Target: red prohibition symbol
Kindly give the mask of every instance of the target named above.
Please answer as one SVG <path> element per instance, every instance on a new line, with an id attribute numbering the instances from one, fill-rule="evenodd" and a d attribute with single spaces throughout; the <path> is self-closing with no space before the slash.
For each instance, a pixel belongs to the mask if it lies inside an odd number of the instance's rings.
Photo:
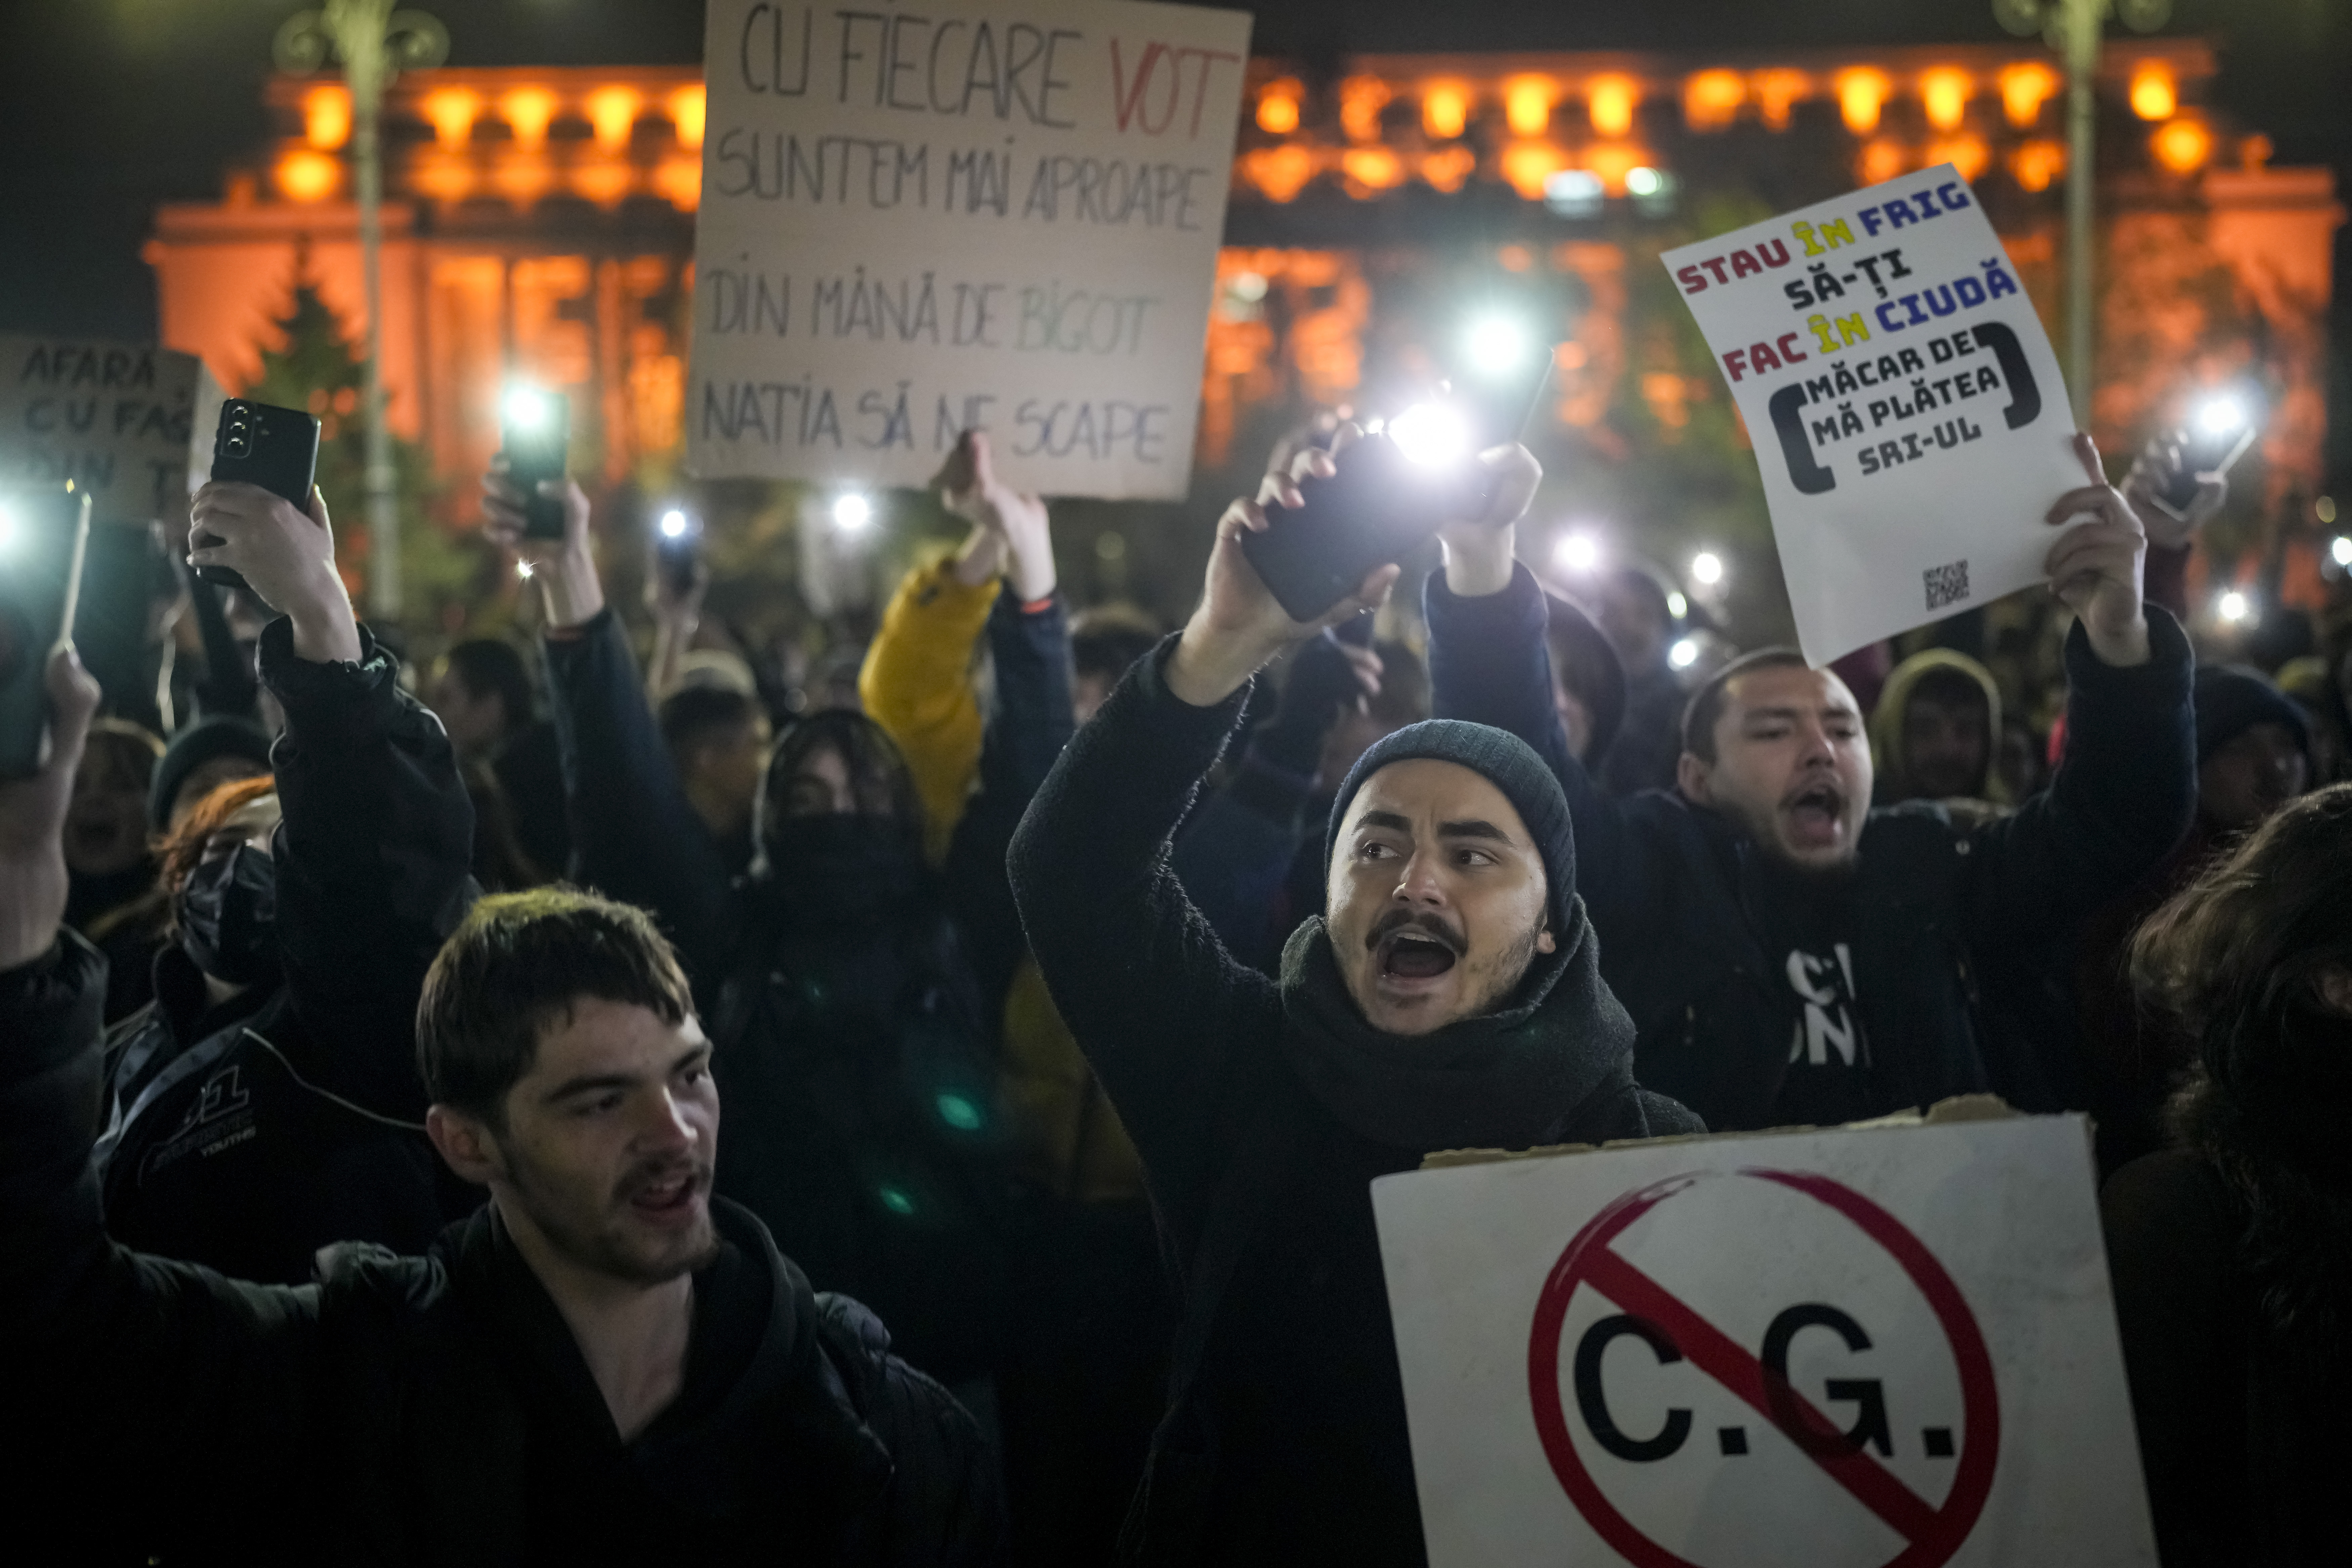
<path id="1" fill-rule="evenodd" d="M 1538 1433 L 1550 1465 L 1570 1500 L 1607 1543 L 1636 1568 L 1701 1568 L 1644 1535 L 1614 1506 L 1591 1476 L 1570 1434 L 1560 1389 L 1560 1342 L 1570 1302 L 1580 1286 L 1590 1286 L 1625 1314 L 1626 1331 L 1647 1340 L 1664 1359 L 1685 1358 L 1763 1415 L 1854 1498 L 1903 1537 L 1906 1544 L 1883 1568 L 1939 1568 L 1957 1552 L 1974 1526 L 1990 1491 L 1999 1447 L 1999 1407 L 1990 1359 L 1979 1326 L 1952 1279 L 1922 1242 L 1885 1209 L 1849 1187 L 1815 1173 L 1750 1168 L 1727 1178 L 1772 1182 L 1836 1211 L 1892 1258 L 1927 1300 L 1948 1341 L 1958 1372 L 1965 1424 L 1953 1481 L 1941 1506 L 1927 1502 L 1796 1389 L 1782 1372 L 1786 1352 L 1759 1357 L 1610 1247 L 1612 1241 L 1646 1213 L 1713 1178 L 1714 1173 L 1680 1175 L 1624 1195 L 1602 1210 L 1570 1241 L 1548 1278 L 1535 1313 L 1529 1346 L 1529 1385 Z M 1681 1435 L 1671 1422 L 1666 1435 L 1678 1444 Z M 1612 1435 L 1621 1448 L 1642 1447 Z"/>

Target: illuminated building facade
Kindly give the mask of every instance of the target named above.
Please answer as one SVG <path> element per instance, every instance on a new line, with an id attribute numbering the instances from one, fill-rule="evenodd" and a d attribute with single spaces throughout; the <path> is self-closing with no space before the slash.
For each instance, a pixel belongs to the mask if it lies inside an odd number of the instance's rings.
<path id="1" fill-rule="evenodd" d="M 1658 248 L 1916 168 L 1950 161 L 1971 179 L 2053 330 L 2063 237 L 2063 82 L 2047 52 L 2024 43 L 1713 59 L 1684 55 L 1359 56 L 1319 79 L 1280 59 L 1254 59 L 1204 375 L 1201 460 L 1221 468 L 1254 406 L 1345 401 L 1392 358 L 1395 280 L 1436 251 L 1570 287 L 1576 302 L 1559 362 L 1558 433 L 1600 437 L 1629 408 L 1668 440 L 1723 390 L 1706 363 L 1660 348 L 1641 310 Z M 453 479 L 475 470 L 497 444 L 494 396 L 505 374 L 525 374 L 572 395 L 576 454 L 607 483 L 670 471 L 679 448 L 704 105 L 692 68 L 434 69 L 400 78 L 386 100 L 385 374 L 396 431 L 425 442 L 438 471 Z M 2216 62 L 2197 40 L 2116 39 L 2101 76 L 2102 312 L 2095 431 L 2112 451 L 2134 442 L 2195 385 L 2251 377 L 2270 398 L 2262 479 L 2273 505 L 2317 491 L 2326 419 L 2323 365 L 2333 231 L 2343 216 L 2327 170 L 2270 168 L 2268 140 L 2200 105 Z M 232 173 L 223 202 L 163 207 L 147 254 L 158 275 L 164 341 L 201 354 L 230 387 L 250 376 L 299 264 L 355 327 L 361 295 L 348 157 L 349 101 L 338 85 L 281 78 L 268 89 L 282 134 L 257 166 Z"/>

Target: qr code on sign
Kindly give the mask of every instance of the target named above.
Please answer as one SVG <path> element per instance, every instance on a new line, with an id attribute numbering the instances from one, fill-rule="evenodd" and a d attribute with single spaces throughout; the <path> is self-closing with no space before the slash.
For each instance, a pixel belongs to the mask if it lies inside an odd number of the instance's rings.
<path id="1" fill-rule="evenodd" d="M 1931 612 L 1963 601 L 1969 597 L 1969 562 L 1963 561 L 1927 569 L 1924 573 L 1926 608 Z"/>

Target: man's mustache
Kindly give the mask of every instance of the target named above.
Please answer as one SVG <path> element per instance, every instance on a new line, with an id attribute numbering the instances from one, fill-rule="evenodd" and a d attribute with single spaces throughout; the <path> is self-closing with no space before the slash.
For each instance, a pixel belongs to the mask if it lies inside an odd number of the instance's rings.
<path id="1" fill-rule="evenodd" d="M 1396 910 L 1377 919 L 1366 936 L 1367 950 L 1376 949 L 1387 939 L 1402 931 L 1412 930 L 1439 942 L 1460 958 L 1466 950 L 1466 940 L 1440 916 L 1415 910 Z"/>

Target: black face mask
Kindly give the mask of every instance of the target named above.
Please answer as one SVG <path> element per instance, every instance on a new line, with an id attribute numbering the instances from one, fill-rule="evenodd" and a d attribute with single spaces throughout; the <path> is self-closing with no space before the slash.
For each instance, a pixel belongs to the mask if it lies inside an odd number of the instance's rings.
<path id="1" fill-rule="evenodd" d="M 278 951 L 274 929 L 276 869 L 272 851 L 244 843 L 225 857 L 198 865 L 182 889 L 178 923 L 181 947 L 203 973 L 230 984 L 251 984 L 275 978 L 278 973 Z"/>
<path id="2" fill-rule="evenodd" d="M 922 864 L 904 826 L 893 817 L 874 815 L 826 814 L 785 818 L 769 827 L 765 846 L 772 887 L 816 918 L 866 919 L 908 899 L 919 887 Z"/>

